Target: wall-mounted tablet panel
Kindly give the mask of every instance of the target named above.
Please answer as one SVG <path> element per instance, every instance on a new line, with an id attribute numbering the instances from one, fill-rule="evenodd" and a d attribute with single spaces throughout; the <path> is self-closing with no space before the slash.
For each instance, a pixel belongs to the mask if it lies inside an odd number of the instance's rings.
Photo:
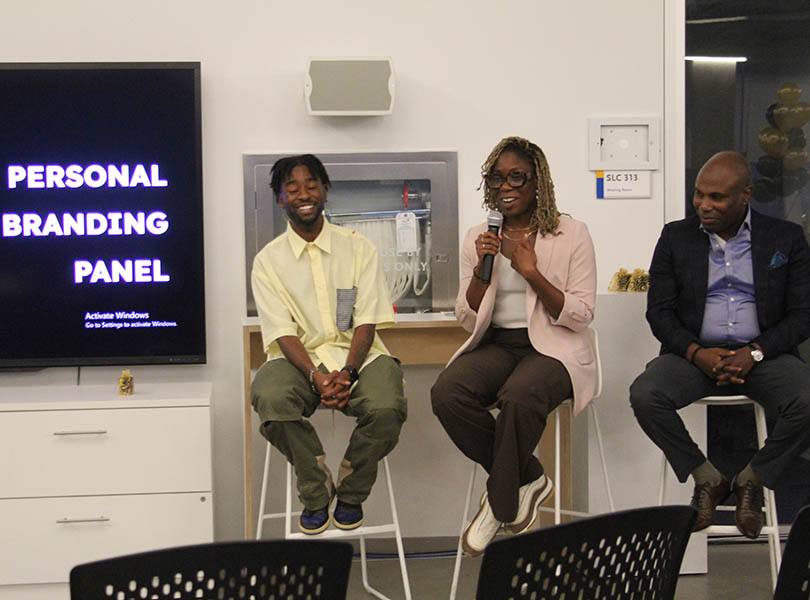
<path id="1" fill-rule="evenodd" d="M 393 112 L 395 84 L 392 59 L 383 57 L 371 57 L 367 58 L 309 58 L 306 72 L 304 90 L 308 114 L 322 116 L 368 116 L 389 115 Z"/>
<path id="2" fill-rule="evenodd" d="M 600 117 L 588 119 L 589 135 L 589 170 L 656 170 L 660 168 L 661 150 L 660 119 L 650 116 L 629 116 L 627 117 Z"/>

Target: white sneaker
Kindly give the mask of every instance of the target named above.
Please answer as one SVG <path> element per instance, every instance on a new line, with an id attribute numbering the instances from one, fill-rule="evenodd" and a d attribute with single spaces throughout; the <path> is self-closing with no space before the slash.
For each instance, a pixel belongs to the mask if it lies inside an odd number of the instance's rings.
<path id="1" fill-rule="evenodd" d="M 509 523 L 504 524 L 504 530 L 510 535 L 522 533 L 531 529 L 534 525 L 539 515 L 539 509 L 540 505 L 549 495 L 553 489 L 553 482 L 543 474 L 538 479 L 519 488 L 518 504 L 519 503 L 517 515 L 515 520 Z"/>
<path id="2" fill-rule="evenodd" d="M 465 554 L 469 556 L 474 557 L 481 555 L 486 547 L 493 539 L 501 527 L 502 523 L 496 519 L 489 504 L 486 490 L 483 494 L 479 503 L 479 509 L 477 513 L 462 533 L 462 548 Z"/>

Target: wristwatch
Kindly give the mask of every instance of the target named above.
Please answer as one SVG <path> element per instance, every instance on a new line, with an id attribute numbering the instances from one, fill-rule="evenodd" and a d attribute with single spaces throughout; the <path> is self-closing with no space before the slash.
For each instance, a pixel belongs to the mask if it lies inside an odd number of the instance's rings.
<path id="1" fill-rule="evenodd" d="M 340 370 L 348 373 L 351 383 L 353 384 L 359 379 L 359 375 L 357 369 L 350 365 L 346 365 Z"/>
<path id="2" fill-rule="evenodd" d="M 752 344 L 748 344 L 750 351 L 750 355 L 753 361 L 756 363 L 760 362 L 764 360 L 764 354 L 761 350 L 757 348 Z"/>

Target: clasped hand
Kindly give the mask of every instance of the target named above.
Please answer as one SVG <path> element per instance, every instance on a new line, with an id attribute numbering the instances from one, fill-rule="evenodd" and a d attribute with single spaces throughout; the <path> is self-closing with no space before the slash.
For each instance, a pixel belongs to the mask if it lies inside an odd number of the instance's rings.
<path id="1" fill-rule="evenodd" d="M 327 374 L 317 371 L 313 377 L 316 389 L 320 392 L 321 403 L 328 408 L 333 408 L 341 409 L 347 404 L 350 395 L 351 381 L 349 375 L 344 371 L 333 371 Z"/>
<path id="2" fill-rule="evenodd" d="M 744 384 L 744 379 L 750 371 L 754 364 L 749 352 L 745 347 L 735 350 L 713 347 L 699 348 L 693 362 L 709 377 L 715 380 L 718 386 L 724 386 L 732 384 Z"/>

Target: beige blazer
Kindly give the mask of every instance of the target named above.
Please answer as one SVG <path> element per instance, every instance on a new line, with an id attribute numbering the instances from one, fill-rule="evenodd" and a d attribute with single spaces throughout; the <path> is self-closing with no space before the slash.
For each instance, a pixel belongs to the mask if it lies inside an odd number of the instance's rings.
<path id="1" fill-rule="evenodd" d="M 559 228 L 552 234 L 537 237 L 535 245 L 538 270 L 555 286 L 563 292 L 565 297 L 562 311 L 556 320 L 551 318 L 531 286 L 527 286 L 526 301 L 526 313 L 528 317 L 528 334 L 533 347 L 540 353 L 558 359 L 565 367 L 571 379 L 574 392 L 574 415 L 578 414 L 593 397 L 596 381 L 596 362 L 588 341 L 587 328 L 594 316 L 596 289 L 596 272 L 594 248 L 586 224 L 561 214 Z M 471 336 L 455 353 L 448 364 L 452 363 L 458 356 L 475 348 L 489 326 L 495 303 L 498 272 L 494 268 L 491 284 L 485 293 L 477 313 L 468 305 L 466 294 L 474 267 L 478 262 L 474 242 L 478 235 L 487 229 L 485 223 L 469 229 L 462 246 L 461 281 L 455 307 L 456 317 L 463 328 L 471 332 Z"/>

